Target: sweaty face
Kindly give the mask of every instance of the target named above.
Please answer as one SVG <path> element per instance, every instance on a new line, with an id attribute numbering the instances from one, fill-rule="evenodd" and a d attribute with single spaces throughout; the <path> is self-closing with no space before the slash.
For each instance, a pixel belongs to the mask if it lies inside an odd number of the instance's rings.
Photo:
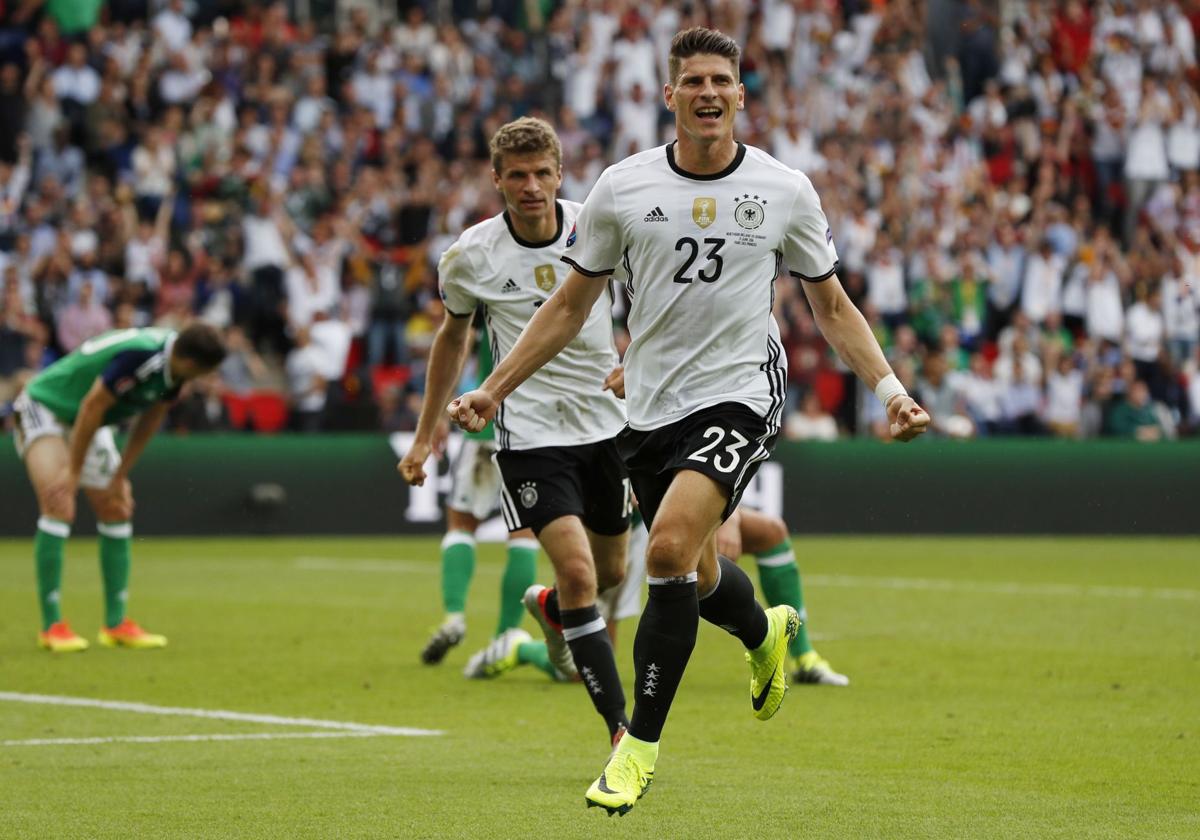
<path id="1" fill-rule="evenodd" d="M 562 180 L 561 167 L 550 153 L 523 155 L 505 155 L 500 173 L 493 171 L 494 183 L 503 196 L 509 212 L 525 221 L 533 221 L 541 217 L 555 212 L 554 201 Z"/>
<path id="2" fill-rule="evenodd" d="M 737 81 L 736 70 L 731 60 L 718 55 L 699 54 L 681 60 L 680 70 L 672 84 L 665 85 L 664 94 L 668 108 L 675 113 L 678 132 L 698 141 L 713 141 L 732 134 L 736 112 L 744 107 L 744 86 Z"/>

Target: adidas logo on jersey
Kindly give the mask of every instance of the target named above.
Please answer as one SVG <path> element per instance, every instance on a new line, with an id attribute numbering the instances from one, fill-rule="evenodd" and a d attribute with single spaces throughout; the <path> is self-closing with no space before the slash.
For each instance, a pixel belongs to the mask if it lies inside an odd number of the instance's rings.
<path id="1" fill-rule="evenodd" d="M 509 277 L 501 288 L 501 293 L 506 294 L 520 292 L 520 287 Z"/>
<path id="2" fill-rule="evenodd" d="M 656 206 L 644 217 L 644 222 L 666 222 L 670 220 L 663 212 L 660 207 Z"/>

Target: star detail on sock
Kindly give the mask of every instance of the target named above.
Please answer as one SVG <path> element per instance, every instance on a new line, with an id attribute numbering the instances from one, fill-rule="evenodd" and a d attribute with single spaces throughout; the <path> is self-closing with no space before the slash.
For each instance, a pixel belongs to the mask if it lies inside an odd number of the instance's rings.
<path id="1" fill-rule="evenodd" d="M 652 663 L 647 666 L 646 676 L 643 687 L 643 695 L 652 697 L 655 696 L 660 669 L 656 664 Z"/>
<path id="2" fill-rule="evenodd" d="M 592 668 L 585 666 L 579 671 L 581 677 L 584 681 L 590 693 L 594 695 L 598 695 L 603 693 L 602 687 Z"/>

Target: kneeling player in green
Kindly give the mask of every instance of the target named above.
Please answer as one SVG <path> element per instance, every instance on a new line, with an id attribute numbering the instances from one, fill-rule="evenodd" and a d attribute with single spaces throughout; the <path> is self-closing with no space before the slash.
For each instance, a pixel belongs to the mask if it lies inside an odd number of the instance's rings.
<path id="1" fill-rule="evenodd" d="M 60 615 L 59 597 L 65 544 L 70 533 L 78 490 L 82 488 L 97 518 L 105 599 L 105 621 L 98 638 L 102 645 L 148 648 L 165 646 L 166 637 L 148 633 L 124 615 L 131 553 L 133 497 L 128 473 L 161 423 L 169 405 L 185 382 L 212 372 L 226 356 L 221 335 L 211 326 L 195 323 L 178 332 L 161 329 L 127 329 L 105 333 L 91 339 L 35 376 L 15 401 L 17 421 L 14 437 L 38 500 L 40 514 L 34 546 L 42 627 L 38 645 L 56 653 L 86 650 L 89 642 L 74 633 Z M 112 426 L 138 414 L 123 452 L 117 450 Z"/>

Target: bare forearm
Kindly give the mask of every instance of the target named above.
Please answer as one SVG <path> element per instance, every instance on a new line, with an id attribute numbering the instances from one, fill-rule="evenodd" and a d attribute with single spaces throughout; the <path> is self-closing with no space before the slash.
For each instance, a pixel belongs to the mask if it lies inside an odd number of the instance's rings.
<path id="1" fill-rule="evenodd" d="M 571 306 L 561 290 L 546 301 L 527 324 L 515 346 L 480 387 L 502 401 L 535 372 L 555 356 L 578 334 L 586 320 L 591 307 Z"/>
<path id="2" fill-rule="evenodd" d="M 845 305 L 837 307 L 828 312 L 814 311 L 815 320 L 821 332 L 840 357 L 869 388 L 874 389 L 880 380 L 892 372 L 879 344 L 862 313 L 847 300 Z"/>
<path id="3" fill-rule="evenodd" d="M 77 476 L 81 474 L 89 447 L 97 431 L 102 426 L 104 409 L 86 400 L 81 405 L 71 432 L 70 459 L 70 469 L 72 474 Z"/>
<path id="4" fill-rule="evenodd" d="M 131 431 L 130 436 L 122 453 L 122 459 L 119 471 L 121 475 L 127 476 L 158 429 L 166 412 L 166 405 L 153 407 L 141 415 Z"/>
<path id="5" fill-rule="evenodd" d="M 469 348 L 469 330 L 461 336 L 440 329 L 432 344 L 427 368 L 425 393 L 415 434 L 416 440 L 427 442 L 431 440 L 453 390 L 459 379 Z"/>

